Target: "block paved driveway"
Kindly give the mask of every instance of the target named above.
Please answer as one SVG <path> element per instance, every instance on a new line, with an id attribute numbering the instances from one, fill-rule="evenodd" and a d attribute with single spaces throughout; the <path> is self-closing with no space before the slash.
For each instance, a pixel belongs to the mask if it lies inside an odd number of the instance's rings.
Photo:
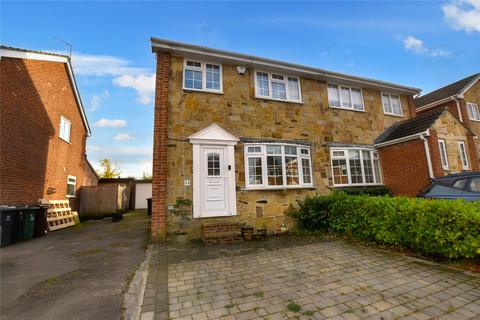
<path id="1" fill-rule="evenodd" d="M 281 248 L 250 248 L 246 253 L 234 246 L 203 248 L 199 245 L 195 248 L 168 248 L 168 299 L 169 319 L 463 319 L 480 319 L 480 277 L 472 274 L 383 251 L 337 240 L 329 240 Z M 195 256 L 201 257 L 195 261 Z"/>

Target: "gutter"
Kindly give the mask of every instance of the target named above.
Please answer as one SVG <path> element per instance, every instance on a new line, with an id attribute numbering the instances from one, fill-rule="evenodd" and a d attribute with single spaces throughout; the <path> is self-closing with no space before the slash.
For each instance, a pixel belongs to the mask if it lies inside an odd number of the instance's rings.
<path id="1" fill-rule="evenodd" d="M 444 103 L 454 100 L 458 98 L 458 95 L 455 95 L 436 101 L 420 107 L 415 109 L 418 111 L 420 111 L 428 109 Z"/>
<path id="2" fill-rule="evenodd" d="M 426 130 L 426 131 L 418 133 L 388 141 L 376 144 L 373 145 L 377 148 L 379 148 L 384 147 L 400 143 L 416 139 L 420 138 L 422 136 L 429 136 L 429 130 Z"/>
<path id="3" fill-rule="evenodd" d="M 341 81 L 349 81 L 354 83 L 365 84 L 384 88 L 410 94 L 418 94 L 422 90 L 418 88 L 403 86 L 377 80 L 348 75 L 316 68 L 254 56 L 205 47 L 173 41 L 155 38 L 151 37 L 152 49 L 152 53 L 157 50 L 186 55 L 193 55 L 207 57 L 211 57 L 232 63 L 238 63 L 251 66 L 254 65 L 260 68 L 281 69 L 298 74 L 335 79 Z"/>
<path id="4" fill-rule="evenodd" d="M 424 144 L 426 156 L 428 167 L 429 173 L 429 177 L 432 179 L 434 179 L 432 162 L 431 159 L 429 148 L 428 141 L 425 137 L 426 136 L 428 136 L 428 134 L 427 135 L 422 135 L 421 134 L 420 139 L 424 141 Z M 427 134 L 428 132 L 428 130 L 427 129 Z"/>

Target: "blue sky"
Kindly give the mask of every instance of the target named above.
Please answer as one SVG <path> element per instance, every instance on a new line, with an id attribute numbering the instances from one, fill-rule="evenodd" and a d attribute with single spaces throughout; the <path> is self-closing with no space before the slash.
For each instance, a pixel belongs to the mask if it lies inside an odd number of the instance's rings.
<path id="1" fill-rule="evenodd" d="M 1 2 L 1 44 L 37 50 L 66 51 L 66 47 L 52 36 L 65 40 L 73 45 L 73 65 L 80 91 L 93 132 L 87 143 L 87 155 L 95 166 L 101 158 L 110 158 L 120 169 L 123 176 L 141 176 L 143 172 L 151 173 L 153 121 L 153 93 L 155 60 L 150 48 L 149 38 L 153 36 L 293 62 L 422 88 L 426 92 L 476 72 L 480 72 L 480 0 L 449 0 L 445 1 L 401 1 L 231 2 L 5 2 Z"/>

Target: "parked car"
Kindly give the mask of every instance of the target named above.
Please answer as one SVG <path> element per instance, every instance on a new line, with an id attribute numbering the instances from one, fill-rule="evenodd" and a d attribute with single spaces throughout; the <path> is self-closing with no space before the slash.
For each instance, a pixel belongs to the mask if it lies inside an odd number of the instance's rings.
<path id="1" fill-rule="evenodd" d="M 453 199 L 462 198 L 466 201 L 480 201 L 480 171 L 475 172 L 459 173 L 433 179 L 432 184 L 418 196 L 426 198 L 449 199 Z"/>

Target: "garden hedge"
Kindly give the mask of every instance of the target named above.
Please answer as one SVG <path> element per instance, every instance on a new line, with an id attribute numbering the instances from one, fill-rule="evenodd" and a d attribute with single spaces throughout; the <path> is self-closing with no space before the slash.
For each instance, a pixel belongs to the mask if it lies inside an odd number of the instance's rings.
<path id="1" fill-rule="evenodd" d="M 350 236 L 356 238 L 376 242 L 380 244 L 399 246 L 422 254 L 452 258 L 471 258 L 480 256 L 480 202 L 466 202 L 462 200 L 434 200 L 414 198 L 379 196 L 351 196 L 341 192 L 336 192 L 329 196 L 323 196 L 309 197 L 299 203 L 300 209 L 292 214 L 298 219 L 299 227 L 306 230 L 314 231 L 321 230 Z"/>

